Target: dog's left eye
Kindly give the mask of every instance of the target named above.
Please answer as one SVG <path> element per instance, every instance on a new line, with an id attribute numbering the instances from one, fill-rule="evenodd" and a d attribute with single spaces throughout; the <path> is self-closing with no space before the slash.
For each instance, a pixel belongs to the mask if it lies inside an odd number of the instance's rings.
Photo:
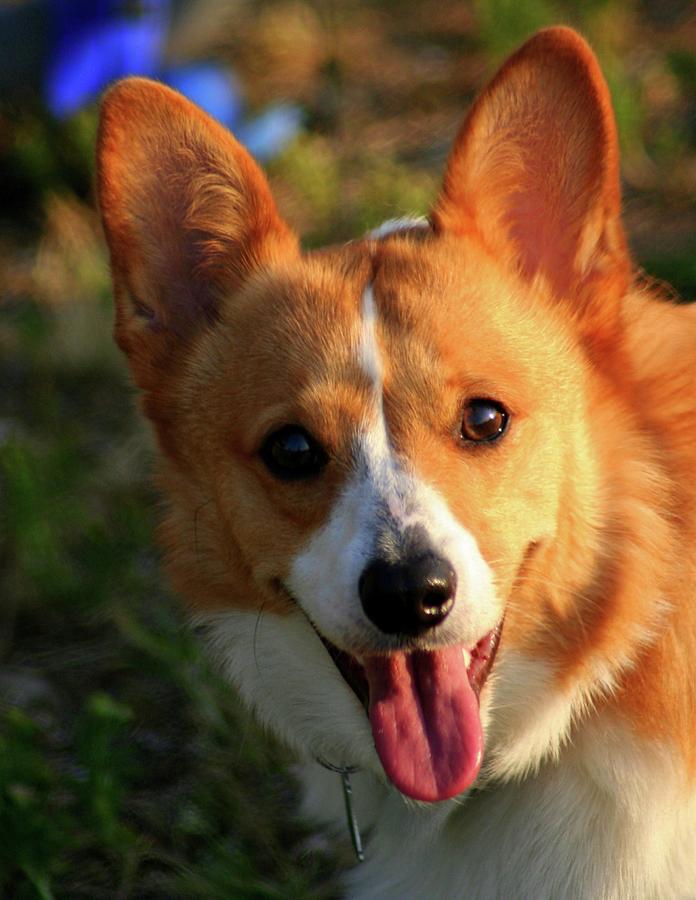
<path id="1" fill-rule="evenodd" d="M 260 453 L 262 459 L 269 471 L 278 478 L 285 480 L 295 480 L 307 478 L 317 474 L 325 465 L 328 460 L 326 452 L 316 440 L 305 430 L 299 426 L 287 425 L 269 435 L 262 446 Z"/>
<path id="2" fill-rule="evenodd" d="M 509 420 L 509 415 L 505 408 L 499 402 L 482 398 L 475 398 L 470 400 L 464 408 L 461 426 L 461 436 L 464 441 L 478 443 L 491 442 L 499 439 L 506 430 Z"/>

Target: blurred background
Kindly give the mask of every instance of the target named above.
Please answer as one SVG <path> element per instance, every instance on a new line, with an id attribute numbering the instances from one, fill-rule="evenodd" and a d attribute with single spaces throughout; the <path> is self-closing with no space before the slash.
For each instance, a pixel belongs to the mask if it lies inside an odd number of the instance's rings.
<path id="1" fill-rule="evenodd" d="M 538 27 L 562 21 L 580 28 L 597 50 L 614 96 L 622 146 L 626 222 L 636 260 L 649 275 L 670 281 L 686 299 L 696 295 L 696 14 L 691 0 L 424 0 L 410 3 L 393 0 L 203 0 L 199 1 L 0 1 L 0 698 L 0 895 L 4 898 L 206 898 L 327 898 L 336 896 L 336 869 L 350 857 L 346 847 L 313 833 L 293 817 L 296 790 L 284 751 L 261 733 L 209 667 L 161 578 L 152 536 L 158 503 L 149 485 L 151 440 L 139 420 L 123 361 L 112 344 L 108 267 L 93 198 L 93 147 L 99 94 L 112 79 L 135 72 L 161 78 L 189 95 L 232 128 L 265 165 L 282 212 L 310 245 L 350 238 L 394 215 L 428 212 L 453 135 L 471 99 L 502 58 Z"/>

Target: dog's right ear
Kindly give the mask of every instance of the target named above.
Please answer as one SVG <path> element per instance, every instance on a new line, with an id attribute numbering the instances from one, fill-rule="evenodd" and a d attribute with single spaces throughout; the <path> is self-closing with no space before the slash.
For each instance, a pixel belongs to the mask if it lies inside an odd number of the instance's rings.
<path id="1" fill-rule="evenodd" d="M 298 253 L 298 240 L 279 216 L 265 177 L 249 154 L 226 129 L 174 90 L 146 79 L 133 78 L 120 82 L 106 94 L 102 105 L 97 154 L 99 202 L 110 252 L 116 304 L 115 337 L 129 357 L 137 383 L 146 389 L 175 348 L 218 319 L 221 303 L 255 271 Z"/>

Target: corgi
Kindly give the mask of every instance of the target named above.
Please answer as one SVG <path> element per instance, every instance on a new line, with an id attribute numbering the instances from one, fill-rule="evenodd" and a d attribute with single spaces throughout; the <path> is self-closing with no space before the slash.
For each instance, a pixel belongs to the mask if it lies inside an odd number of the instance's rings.
<path id="1" fill-rule="evenodd" d="M 159 444 L 159 484 L 167 505 L 160 534 L 173 587 L 190 603 L 226 673 L 250 707 L 300 758 L 306 813 L 333 829 L 346 829 L 340 780 L 352 772 L 353 815 L 365 840 L 364 859 L 345 878 L 349 898 L 504 898 L 621 900 L 696 897 L 696 311 L 635 275 L 621 223 L 617 133 L 607 87 L 592 51 L 575 31 L 556 26 L 538 33 L 511 56 L 471 107 L 446 165 L 443 186 L 427 220 L 396 220 L 347 245 L 303 253 L 254 160 L 226 130 L 177 93 L 148 79 L 128 79 L 111 88 L 103 102 L 98 144 L 98 191 L 115 287 L 115 338 L 126 355 Z"/>

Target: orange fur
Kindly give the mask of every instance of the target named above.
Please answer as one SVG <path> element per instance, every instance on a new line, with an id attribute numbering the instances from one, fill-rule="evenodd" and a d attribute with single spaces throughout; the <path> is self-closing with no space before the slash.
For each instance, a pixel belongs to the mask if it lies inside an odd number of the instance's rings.
<path id="1" fill-rule="evenodd" d="M 501 649 L 551 664 L 560 693 L 585 684 L 596 715 L 610 713 L 636 735 L 677 751 L 691 779 L 696 772 L 696 313 L 633 281 L 621 224 L 617 139 L 608 91 L 591 51 L 573 31 L 559 27 L 539 33 L 511 58 L 476 102 L 456 140 L 429 229 L 302 255 L 290 228 L 280 219 L 262 173 L 229 134 L 182 98 L 160 85 L 133 79 L 115 87 L 105 98 L 99 144 L 99 193 L 111 255 L 117 307 L 116 337 L 129 358 L 161 445 L 160 483 L 169 506 L 161 531 L 173 584 L 198 609 L 258 609 L 287 616 L 296 608 L 283 586 L 298 553 L 329 518 L 355 466 L 354 442 L 375 418 L 373 382 L 359 362 L 363 291 L 371 284 L 377 312 L 373 336 L 380 356 L 384 414 L 394 454 L 445 500 L 450 510 L 475 538 L 506 612 Z M 280 482 L 267 471 L 257 453 L 266 435 L 286 423 L 301 423 L 326 449 L 330 462 L 322 476 L 308 482 Z M 512 414 L 506 438 L 491 446 L 462 446 L 457 433 L 467 398 L 497 398 Z"/>

